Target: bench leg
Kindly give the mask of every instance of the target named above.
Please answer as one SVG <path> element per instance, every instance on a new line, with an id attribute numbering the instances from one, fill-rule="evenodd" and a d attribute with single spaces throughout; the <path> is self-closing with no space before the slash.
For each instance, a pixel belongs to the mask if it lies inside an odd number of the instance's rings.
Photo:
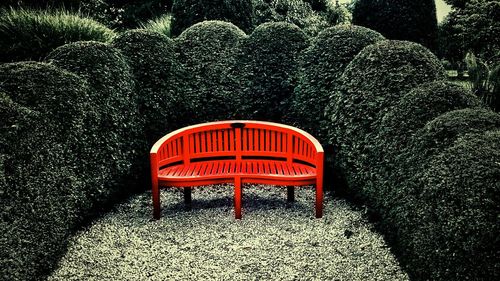
<path id="1" fill-rule="evenodd" d="M 184 200 L 185 206 L 187 209 L 191 209 L 192 203 L 192 198 L 191 194 L 192 192 L 192 188 L 190 187 L 184 187 L 183 190 L 184 196 Z"/>
<path id="2" fill-rule="evenodd" d="M 295 201 L 294 188 L 294 186 L 287 186 L 287 202 L 291 202 L 290 203 Z"/>
<path id="3" fill-rule="evenodd" d="M 235 182 L 234 201 L 234 205 L 235 219 L 241 219 L 242 217 L 241 207 L 242 195 L 242 189 L 241 178 L 237 177 L 236 179 L 235 177 Z"/>
<path id="4" fill-rule="evenodd" d="M 153 207 L 153 216 L 156 220 L 160 219 L 160 194 L 159 190 L 158 183 L 157 181 L 153 180 L 152 185 Z"/>
<path id="5" fill-rule="evenodd" d="M 315 187 L 316 189 L 316 199 L 315 206 L 316 218 L 321 218 L 323 214 L 323 182 L 320 180 L 319 179 L 316 183 Z"/>

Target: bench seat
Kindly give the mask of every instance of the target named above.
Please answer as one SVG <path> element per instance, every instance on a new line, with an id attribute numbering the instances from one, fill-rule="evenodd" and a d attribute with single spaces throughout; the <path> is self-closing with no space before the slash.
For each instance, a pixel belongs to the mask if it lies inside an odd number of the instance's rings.
<path id="1" fill-rule="evenodd" d="M 167 167 L 159 170 L 158 175 L 158 181 L 172 182 L 172 186 L 178 185 L 171 180 L 192 182 L 197 180 L 221 178 L 233 178 L 237 175 L 250 180 L 245 182 L 251 182 L 250 179 L 271 178 L 294 181 L 301 180 L 315 180 L 317 176 L 316 171 L 313 167 L 299 163 L 288 163 L 285 161 L 270 161 L 248 160 L 244 161 L 226 160 L 219 160 L 215 161 L 192 162 L 186 165 L 180 164 Z"/>

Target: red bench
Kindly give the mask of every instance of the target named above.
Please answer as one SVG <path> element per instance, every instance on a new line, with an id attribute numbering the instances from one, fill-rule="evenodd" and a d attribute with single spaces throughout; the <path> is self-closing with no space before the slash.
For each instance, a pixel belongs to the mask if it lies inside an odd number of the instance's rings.
<path id="1" fill-rule="evenodd" d="M 241 219 L 241 205 L 242 183 L 256 183 L 287 186 L 287 201 L 294 201 L 294 186 L 315 185 L 316 193 L 315 209 L 317 218 L 322 218 L 323 200 L 323 164 L 324 154 L 322 146 L 315 138 L 302 130 L 289 126 L 270 122 L 252 121 L 222 121 L 195 125 L 179 129 L 166 135 L 156 142 L 150 152 L 153 203 L 155 220 L 160 218 L 160 198 L 159 187 L 183 187 L 185 203 L 191 205 L 191 187 L 195 186 L 224 183 L 235 183 L 234 199 L 235 218 Z"/>

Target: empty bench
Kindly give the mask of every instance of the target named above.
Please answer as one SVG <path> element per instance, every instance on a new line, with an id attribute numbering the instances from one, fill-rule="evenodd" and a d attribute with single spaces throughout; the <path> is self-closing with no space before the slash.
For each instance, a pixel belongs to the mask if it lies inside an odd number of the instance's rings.
<path id="1" fill-rule="evenodd" d="M 306 132 L 297 128 L 276 123 L 256 121 L 221 121 L 195 125 L 179 129 L 163 137 L 155 143 L 150 152 L 151 173 L 152 179 L 153 215 L 155 219 L 160 219 L 160 187 L 180 187 L 184 189 L 184 199 L 187 204 L 191 204 L 191 188 L 195 186 L 226 183 L 234 183 L 234 211 L 236 219 L 241 219 L 242 214 L 241 209 L 242 183 L 255 183 L 287 186 L 287 201 L 294 201 L 294 186 L 315 185 L 315 216 L 321 219 L 323 207 L 323 163 L 324 155 L 323 148 L 317 140 Z"/>

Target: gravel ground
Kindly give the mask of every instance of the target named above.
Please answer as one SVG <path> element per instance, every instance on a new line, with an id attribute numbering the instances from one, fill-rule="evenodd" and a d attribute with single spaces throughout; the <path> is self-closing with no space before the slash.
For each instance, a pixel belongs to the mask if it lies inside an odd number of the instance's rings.
<path id="1" fill-rule="evenodd" d="M 296 203 L 286 204 L 286 189 L 281 187 L 255 186 L 245 186 L 243 198 L 243 219 L 239 221 L 233 218 L 232 186 L 223 186 L 201 187 L 193 189 L 193 208 L 189 211 L 184 209 L 181 192 L 176 189 L 163 190 L 161 194 L 163 210 L 161 220 L 152 221 L 151 192 L 136 196 L 95 222 L 87 229 L 78 233 L 73 237 L 68 251 L 61 261 L 57 269 L 47 280 L 350 280 L 408 280 L 407 275 L 401 269 L 382 238 L 365 219 L 360 211 L 353 210 L 344 200 L 325 197 L 325 216 L 321 219 L 314 219 L 314 192 L 309 186 L 295 190 Z"/>

